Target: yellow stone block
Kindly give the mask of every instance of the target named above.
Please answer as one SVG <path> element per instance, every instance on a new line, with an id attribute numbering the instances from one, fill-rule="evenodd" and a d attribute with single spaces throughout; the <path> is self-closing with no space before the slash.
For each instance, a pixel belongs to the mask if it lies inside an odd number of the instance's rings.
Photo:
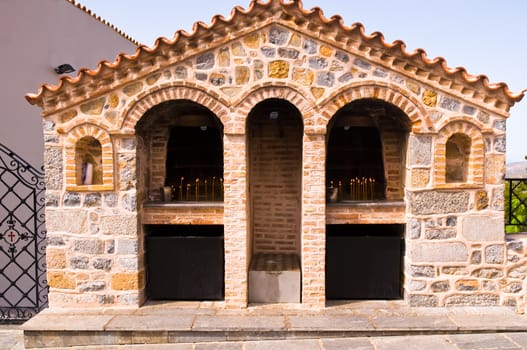
<path id="1" fill-rule="evenodd" d="M 147 77 L 146 81 L 148 85 L 152 85 L 158 81 L 161 76 L 161 73 L 157 72 L 159 73 L 155 73 Z"/>
<path id="2" fill-rule="evenodd" d="M 218 55 L 218 65 L 221 67 L 228 67 L 230 64 L 230 52 L 228 48 L 221 48 Z"/>
<path id="3" fill-rule="evenodd" d="M 242 44 L 238 42 L 237 42 L 232 45 L 232 52 L 234 56 L 243 56 L 243 57 L 247 55 L 244 48 Z"/>
<path id="4" fill-rule="evenodd" d="M 332 48 L 325 45 L 321 45 L 320 50 L 320 54 L 325 57 L 329 57 L 333 55 L 334 50 Z"/>
<path id="5" fill-rule="evenodd" d="M 430 107 L 435 107 L 437 104 L 437 95 L 434 91 L 430 90 L 425 90 L 423 94 L 423 98 L 422 99 L 424 104 Z"/>
<path id="6" fill-rule="evenodd" d="M 63 271 L 52 271 L 48 270 L 47 275 L 48 283 L 49 287 L 53 288 L 64 289 L 76 289 L 76 280 L 70 275 Z"/>
<path id="7" fill-rule="evenodd" d="M 80 108 L 82 113 L 92 115 L 100 115 L 102 112 L 106 100 L 105 96 L 100 98 L 96 99 L 81 105 Z"/>
<path id="8" fill-rule="evenodd" d="M 128 96 L 132 96 L 136 94 L 142 90 L 143 85 L 141 82 L 137 82 L 126 86 L 126 87 L 123 88 L 123 92 Z"/>
<path id="9" fill-rule="evenodd" d="M 269 63 L 268 73 L 270 78 L 284 79 L 288 77 L 289 73 L 289 62 L 282 60 L 277 60 Z"/>
<path id="10" fill-rule="evenodd" d="M 424 169 L 420 168 L 422 169 L 412 169 L 411 172 L 411 186 L 414 188 L 421 188 L 425 187 L 429 184 L 430 178 L 430 170 L 428 169 Z"/>
<path id="11" fill-rule="evenodd" d="M 53 248 L 48 248 L 46 252 L 46 264 L 48 269 L 62 269 L 66 268 L 66 261 L 65 252 L 63 249 Z"/>
<path id="12" fill-rule="evenodd" d="M 314 72 L 311 70 L 304 68 L 294 68 L 293 71 L 293 81 L 297 82 L 298 84 L 308 86 L 312 84 L 314 80 Z"/>
<path id="13" fill-rule="evenodd" d="M 476 209 L 478 210 L 482 210 L 488 207 L 489 201 L 488 195 L 486 191 L 478 191 L 476 194 Z"/>
<path id="14" fill-rule="evenodd" d="M 289 44 L 294 47 L 300 47 L 302 42 L 302 38 L 298 33 L 294 33 L 291 37 Z"/>
<path id="15" fill-rule="evenodd" d="M 311 87 L 311 92 L 316 99 L 320 98 L 324 93 L 326 89 L 322 88 L 313 87 L 312 89 Z"/>
<path id="16" fill-rule="evenodd" d="M 119 102 L 119 98 L 116 94 L 112 94 L 109 98 L 109 106 L 112 108 L 116 108 L 118 106 Z"/>
<path id="17" fill-rule="evenodd" d="M 235 69 L 235 81 L 237 85 L 241 85 L 245 84 L 249 82 L 250 74 L 250 70 L 248 67 L 242 66 L 237 66 Z"/>
<path id="18" fill-rule="evenodd" d="M 255 49 L 259 48 L 260 44 L 260 34 L 258 33 L 254 33 L 245 37 L 243 41 L 248 48 Z"/>
<path id="19" fill-rule="evenodd" d="M 410 81 L 407 81 L 406 85 L 413 93 L 418 94 L 420 93 L 420 89 L 419 85 L 414 83 Z"/>
<path id="20" fill-rule="evenodd" d="M 62 114 L 61 115 L 61 122 L 64 123 L 69 121 L 78 115 L 78 114 L 77 110 L 70 110 Z"/>
<path id="21" fill-rule="evenodd" d="M 112 290 L 138 290 L 144 288 L 145 283 L 144 278 L 144 272 L 135 273 L 131 273 L 117 273 L 112 275 L 111 280 L 111 286 Z"/>

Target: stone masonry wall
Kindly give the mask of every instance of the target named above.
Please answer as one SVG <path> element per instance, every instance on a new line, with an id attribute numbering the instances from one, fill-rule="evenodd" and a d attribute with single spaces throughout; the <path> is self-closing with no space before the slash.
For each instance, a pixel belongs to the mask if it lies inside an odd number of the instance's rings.
<path id="1" fill-rule="evenodd" d="M 247 304 L 247 273 L 251 250 L 251 229 L 249 221 L 246 118 L 259 102 L 271 98 L 286 99 L 299 110 L 303 120 L 301 225 L 302 303 L 311 309 L 325 306 L 325 226 L 327 222 L 325 196 L 325 154 L 327 125 L 333 115 L 343 107 L 357 99 L 377 99 L 395 106 L 406 114 L 411 124 L 409 133 L 396 141 L 386 134 L 385 157 L 393 151 L 393 165 L 387 169 L 388 176 L 405 183 L 404 192 L 389 179 L 388 187 L 394 198 L 404 197 L 406 212 L 400 207 L 387 208 L 394 220 L 406 222 L 406 245 L 404 286 L 406 302 L 416 306 L 486 305 L 513 305 L 525 309 L 525 240 L 504 241 L 503 228 L 503 183 L 505 156 L 505 115 L 491 102 L 483 103 L 478 94 L 465 95 L 440 77 L 437 84 L 419 74 L 426 68 L 400 64 L 383 56 L 382 62 L 373 50 L 339 46 L 286 27 L 273 25 L 205 50 L 196 55 L 176 60 L 167 51 L 165 59 L 137 62 L 132 78 L 124 77 L 111 91 L 92 97 L 89 90 L 66 108 L 47 115 L 44 120 L 47 222 L 48 236 L 47 262 L 50 307 L 106 307 L 138 306 L 144 302 L 145 274 L 144 240 L 141 220 L 156 220 L 141 206 L 148 197 L 150 183 L 161 184 L 162 169 L 149 168 L 148 159 L 135 157 L 137 153 L 144 154 L 146 140 L 136 138 L 136 124 L 146 112 L 160 103 L 172 100 L 191 100 L 206 107 L 218 117 L 224 128 L 224 171 L 225 191 L 222 218 L 225 230 L 225 306 L 244 308 Z M 72 151 L 81 135 L 95 137 L 102 146 L 103 185 L 78 185 L 75 179 L 77 169 Z M 468 158 L 467 181 L 463 183 L 447 183 L 443 171 L 446 165 L 445 142 L 454 132 L 469 136 L 473 144 Z M 195 223 L 198 216 L 209 217 L 210 222 L 221 222 L 221 209 L 193 213 L 161 213 L 176 217 L 175 222 Z M 330 220 L 349 224 L 359 215 L 351 209 L 336 213 L 328 211 Z M 361 210 L 360 223 L 375 223 L 379 216 L 374 216 L 368 222 L 367 210 Z"/>

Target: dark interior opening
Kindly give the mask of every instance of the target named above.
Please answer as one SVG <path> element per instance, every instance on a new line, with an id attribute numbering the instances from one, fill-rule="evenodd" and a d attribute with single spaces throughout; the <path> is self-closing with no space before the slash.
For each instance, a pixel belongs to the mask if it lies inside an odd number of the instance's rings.
<path id="1" fill-rule="evenodd" d="M 147 284 L 146 291 L 149 298 L 153 300 L 224 300 L 224 229 L 222 225 L 145 225 L 147 260 Z"/>
<path id="2" fill-rule="evenodd" d="M 350 300 L 357 299 L 361 300 L 374 299 L 402 299 L 402 279 L 404 247 L 404 225 L 396 224 L 367 224 L 363 225 L 326 225 L 326 299 Z"/>
<path id="3" fill-rule="evenodd" d="M 174 193 L 174 199 L 181 201 L 185 200 L 214 201 L 222 200 L 223 190 L 223 145 L 220 131 L 215 125 L 183 126 L 178 125 L 171 129 L 167 147 L 166 174 L 165 186 L 172 186 Z"/>
<path id="4" fill-rule="evenodd" d="M 399 108 L 384 101 L 375 99 L 360 99 L 348 104 L 340 109 L 333 117 L 328 125 L 326 172 L 327 202 L 382 200 L 389 198 L 393 199 L 398 196 L 402 196 L 402 168 L 404 161 L 405 138 L 411 126 L 408 117 Z"/>
<path id="5" fill-rule="evenodd" d="M 378 129 L 374 127 L 362 126 L 338 125 L 331 128 L 327 149 L 327 185 L 329 190 L 336 189 L 337 193 L 337 201 L 348 200 L 371 200 L 384 198 L 384 170 L 382 154 L 382 147 Z M 333 201 L 335 197 L 329 197 Z"/>

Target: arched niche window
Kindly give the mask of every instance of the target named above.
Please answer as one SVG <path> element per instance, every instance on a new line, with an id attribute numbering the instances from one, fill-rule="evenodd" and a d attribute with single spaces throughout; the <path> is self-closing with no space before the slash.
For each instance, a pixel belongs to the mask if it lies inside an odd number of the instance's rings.
<path id="1" fill-rule="evenodd" d="M 451 188 L 464 184 L 462 186 L 482 186 L 484 182 L 485 154 L 484 153 L 485 148 L 484 141 L 481 131 L 478 127 L 473 124 L 462 121 L 455 121 L 446 125 L 440 129 L 437 137 L 435 143 L 434 172 L 436 185 Z"/>
<path id="2" fill-rule="evenodd" d="M 462 182 L 467 182 L 471 145 L 471 139 L 466 135 L 460 133 L 456 133 L 449 137 L 446 143 L 446 172 L 445 179 L 447 183 Z"/>
<path id="3" fill-rule="evenodd" d="M 102 153 L 102 147 L 100 142 L 92 136 L 87 136 L 78 140 L 75 146 L 75 158 L 76 180 L 76 185 L 103 185 Z"/>

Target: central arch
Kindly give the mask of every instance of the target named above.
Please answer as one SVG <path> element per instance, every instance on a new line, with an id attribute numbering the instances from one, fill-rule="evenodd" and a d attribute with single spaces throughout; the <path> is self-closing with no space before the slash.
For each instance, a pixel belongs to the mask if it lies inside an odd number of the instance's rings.
<path id="1" fill-rule="evenodd" d="M 300 301 L 300 280 L 299 267 L 300 261 L 302 174 L 302 149 L 303 127 L 301 114 L 296 107 L 286 100 L 272 98 L 263 101 L 256 105 L 249 114 L 247 121 L 247 138 L 249 173 L 250 226 L 252 246 L 252 256 L 249 286 L 249 302 L 289 302 Z M 277 285 L 283 282 L 265 273 L 269 271 L 283 271 L 296 269 L 296 276 L 285 284 L 297 286 L 290 294 L 290 287 L 284 296 L 283 288 Z"/>

